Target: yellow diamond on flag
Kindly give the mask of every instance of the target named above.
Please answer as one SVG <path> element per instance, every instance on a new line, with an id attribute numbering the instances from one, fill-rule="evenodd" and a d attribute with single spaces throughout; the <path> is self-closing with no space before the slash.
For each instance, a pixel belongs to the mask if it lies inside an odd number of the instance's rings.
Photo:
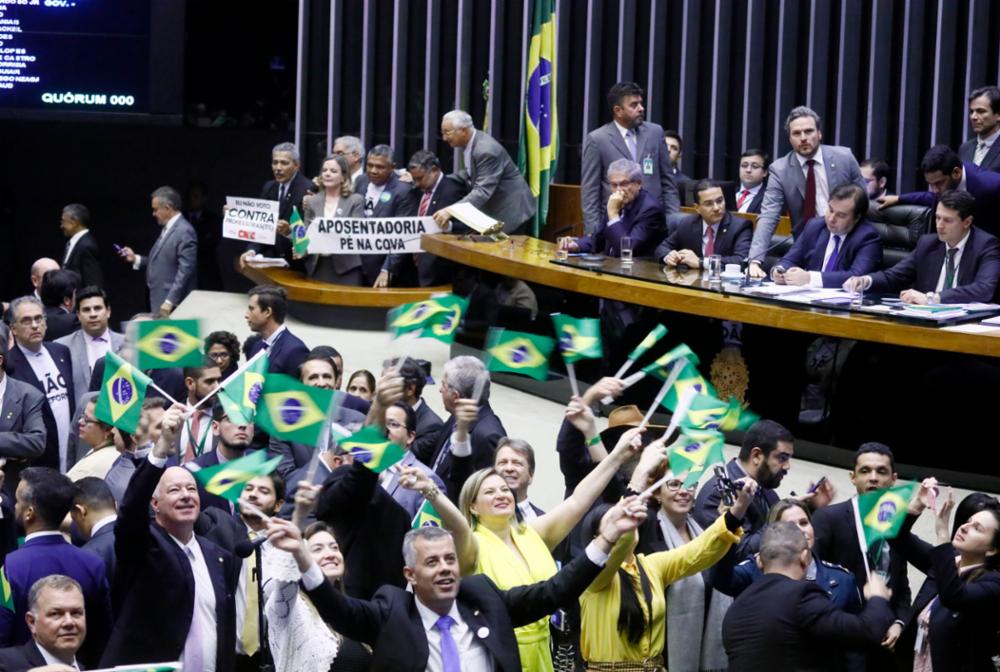
<path id="1" fill-rule="evenodd" d="M 278 431 L 285 432 L 295 432 L 325 420 L 325 410 L 318 407 L 309 395 L 304 392 L 296 390 L 289 390 L 281 392 L 265 394 L 263 399 L 268 412 Z"/>
<path id="2" fill-rule="evenodd" d="M 864 525 L 879 533 L 885 533 L 892 529 L 900 512 L 905 512 L 908 506 L 908 501 L 891 490 L 884 493 L 878 500 L 876 504 L 867 514 L 864 519 Z"/>

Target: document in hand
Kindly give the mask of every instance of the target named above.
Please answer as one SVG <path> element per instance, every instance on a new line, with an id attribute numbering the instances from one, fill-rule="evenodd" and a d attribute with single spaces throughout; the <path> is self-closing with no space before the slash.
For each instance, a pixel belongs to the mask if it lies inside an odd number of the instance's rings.
<path id="1" fill-rule="evenodd" d="M 503 223 L 487 215 L 471 204 L 466 202 L 461 202 L 448 207 L 447 211 L 453 218 L 457 219 L 475 231 L 483 235 L 486 235 L 502 231 Z"/>

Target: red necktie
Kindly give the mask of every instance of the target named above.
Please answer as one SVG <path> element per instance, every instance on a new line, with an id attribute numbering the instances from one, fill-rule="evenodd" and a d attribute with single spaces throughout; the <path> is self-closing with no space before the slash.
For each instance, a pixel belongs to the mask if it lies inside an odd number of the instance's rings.
<path id="1" fill-rule="evenodd" d="M 704 246 L 704 256 L 708 257 L 714 254 L 714 250 L 715 236 L 714 227 L 709 226 L 707 230 L 707 239 Z"/>
<path id="2" fill-rule="evenodd" d="M 814 169 L 815 160 L 811 159 L 806 161 L 807 170 L 806 177 L 805 195 L 802 214 L 802 224 L 817 215 L 816 208 L 816 181 Z"/>
<path id="3" fill-rule="evenodd" d="M 737 204 L 737 210 L 739 210 L 743 205 L 750 193 L 748 189 L 744 188 L 739 197 Z"/>
<path id="4" fill-rule="evenodd" d="M 431 199 L 433 191 L 428 191 L 423 194 L 419 204 L 418 216 L 422 217 L 426 215 Z"/>

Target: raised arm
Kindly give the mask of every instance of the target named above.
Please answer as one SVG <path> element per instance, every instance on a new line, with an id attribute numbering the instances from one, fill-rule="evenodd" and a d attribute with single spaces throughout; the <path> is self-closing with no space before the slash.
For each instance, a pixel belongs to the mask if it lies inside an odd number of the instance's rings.
<path id="1" fill-rule="evenodd" d="M 478 555 L 478 542 L 463 514 L 435 484 L 425 472 L 413 467 L 406 467 L 400 470 L 399 482 L 402 487 L 419 492 L 430 503 L 441 518 L 444 527 L 451 531 L 459 558 L 461 573 L 466 576 L 474 573 Z"/>

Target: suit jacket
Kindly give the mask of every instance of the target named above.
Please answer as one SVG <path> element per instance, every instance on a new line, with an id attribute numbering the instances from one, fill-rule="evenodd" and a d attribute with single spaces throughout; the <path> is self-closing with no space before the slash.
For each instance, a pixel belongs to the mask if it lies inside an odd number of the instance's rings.
<path id="1" fill-rule="evenodd" d="M 787 211 L 792 223 L 793 236 L 799 235 L 804 224 L 803 215 L 806 176 L 797 158 L 797 153 L 793 151 L 770 164 L 768 179 L 750 250 L 751 259 L 763 260 L 771 244 L 771 240 L 781 215 Z M 823 144 L 822 150 L 829 192 L 844 184 L 854 183 L 865 189 L 865 184 L 857 161 L 849 148 Z"/>
<path id="2" fill-rule="evenodd" d="M 417 458 L 433 469 L 445 484 L 450 499 L 456 503 L 462 486 L 472 471 L 492 466 L 494 453 L 499 440 L 507 435 L 503 425 L 487 402 L 480 407 L 478 419 L 469 431 L 471 446 L 471 455 L 467 457 L 457 457 L 451 453 L 450 446 L 455 424 L 454 416 L 449 417 L 438 432 L 434 442 L 428 446 L 422 446 L 420 453 L 414 452 Z M 443 455 L 439 458 L 443 451 L 448 451 Z"/>
<path id="3" fill-rule="evenodd" d="M 744 534 L 736 546 L 736 561 L 741 561 L 758 552 L 763 529 L 766 524 L 769 510 L 780 498 L 776 491 L 771 489 L 759 488 L 742 522 Z M 719 515 L 718 510 L 721 496 L 716 486 L 717 478 L 713 475 L 699 490 L 691 514 L 703 529 L 712 524 Z M 726 473 L 731 480 L 738 481 L 745 477 L 735 457 L 725 465 Z"/>
<path id="4" fill-rule="evenodd" d="M 613 161 L 624 158 L 632 161 L 632 156 L 614 121 L 588 133 L 584 141 L 582 152 L 581 177 L 581 194 L 585 231 L 593 234 L 607 218 L 606 207 L 611 193 L 607 178 L 607 169 Z M 643 122 L 636 129 L 637 161 L 642 167 L 645 157 L 652 159 L 652 173 L 643 172 L 643 188 L 659 202 L 666 215 L 680 212 L 680 200 L 662 127 L 652 122 Z"/>
<path id="5" fill-rule="evenodd" d="M 303 202 L 303 224 L 308 227 L 313 219 L 325 217 L 325 191 L 315 194 L 307 194 Z M 342 217 L 361 218 L 365 217 L 363 195 L 356 193 L 351 193 L 347 198 L 341 197 L 336 210 L 336 216 Z M 337 273 L 344 274 L 362 265 L 362 257 L 357 254 L 337 254 L 328 256 L 329 261 Z M 311 277 L 315 272 L 320 255 L 313 255 L 306 256 L 305 263 L 307 272 Z"/>
<path id="6" fill-rule="evenodd" d="M 748 206 L 745 214 L 760 214 L 766 190 L 768 178 L 766 176 L 763 182 Z M 738 201 L 739 195 L 743 188 L 742 183 L 738 183 L 735 189 L 734 205 Z"/>
<path id="7" fill-rule="evenodd" d="M 840 250 L 833 271 L 822 272 L 822 282 L 824 287 L 839 287 L 850 277 L 868 274 L 878 269 L 882 258 L 882 247 L 879 234 L 869 221 L 864 220 L 852 228 L 841 241 Z M 823 262 L 827 246 L 830 240 L 830 232 L 823 217 L 817 217 L 807 221 L 800 234 L 796 237 L 792 247 L 777 264 L 787 270 L 793 266 L 809 271 L 823 271 Z"/>
<path id="8" fill-rule="evenodd" d="M 380 197 L 374 205 L 371 217 L 376 218 L 405 216 L 412 208 L 412 186 L 408 183 L 402 182 L 393 172 L 389 178 Z M 381 254 L 366 254 L 360 256 L 366 284 L 371 287 L 381 270 L 392 270 L 385 266 L 387 259 L 387 255 Z M 355 182 L 354 191 L 362 198 L 362 212 L 361 216 L 365 216 L 365 202 L 366 194 L 369 184 L 369 179 L 367 175 L 363 175 Z"/>
<path id="9" fill-rule="evenodd" d="M 1000 240 L 973 225 L 960 260 L 955 287 L 941 292 L 941 303 L 990 302 L 994 300 L 1000 275 Z M 871 291 L 878 293 L 898 292 L 910 288 L 923 292 L 935 291 L 946 254 L 946 245 L 933 233 L 920 236 L 912 253 L 889 269 L 872 274 Z"/>
<path id="10" fill-rule="evenodd" d="M 269 349 L 268 353 L 269 363 L 268 373 L 283 373 L 297 379 L 299 375 L 299 367 L 309 353 L 309 349 L 302 340 L 293 334 L 286 328 Z M 262 348 L 264 341 L 256 335 L 247 340 L 252 340 L 250 346 L 246 348 L 246 355 L 248 359 L 253 356 Z"/>
<path id="11" fill-rule="evenodd" d="M 602 220 L 595 232 L 589 235 L 579 238 L 577 242 L 581 251 L 601 253 L 615 257 L 620 256 L 620 239 L 626 235 L 632 238 L 633 258 L 650 257 L 654 255 L 658 247 L 667 235 L 666 217 L 659 201 L 643 188 L 639 192 L 635 199 L 621 210 L 618 219 L 610 224 Z"/>
<path id="12" fill-rule="evenodd" d="M 570 608 L 579 596 L 602 569 L 582 554 L 548 580 L 502 591 L 485 574 L 462 578 L 456 601 L 461 617 L 492 657 L 497 672 L 518 672 L 522 669 L 513 628 L 536 621 L 562 608 Z M 429 651 L 426 634 L 413 594 L 395 586 L 383 586 L 370 601 L 353 599 L 335 590 L 327 581 L 308 592 L 321 616 L 338 632 L 346 637 L 367 643 L 373 647 L 372 671 L 415 672 L 426 670 Z"/>
<path id="13" fill-rule="evenodd" d="M 68 576 L 80 583 L 83 591 L 87 616 L 87 637 L 80 651 L 81 660 L 89 666 L 95 666 L 109 634 L 111 614 L 107 576 L 103 560 L 70 544 L 60 535 L 47 535 L 26 541 L 21 548 L 8 554 L 4 564 L 4 571 L 11 588 L 14 610 L 0 609 L 0 645 L 7 646 L 26 643 L 32 638 L 23 617 L 28 610 L 28 593 L 35 581 L 48 575 L 59 574 Z"/>
<path id="14" fill-rule="evenodd" d="M 895 649 L 906 668 L 911 669 L 919 614 L 934 600 L 930 613 L 929 636 L 933 670 L 979 670 L 988 671 L 992 669 L 991 656 L 996 654 L 997 634 L 1000 623 L 1000 611 L 996 608 L 1000 601 L 1000 571 L 992 569 L 970 581 L 970 574 L 960 575 L 955 564 L 956 551 L 950 543 L 933 546 L 910 533 L 908 527 L 891 544 L 892 548 L 927 576 L 914 601 L 911 616 L 902 633 Z"/>
<path id="15" fill-rule="evenodd" d="M 46 331 L 45 336 L 47 340 L 54 341 L 64 337 L 72 333 L 80 328 L 80 324 L 76 314 L 65 310 L 61 307 L 46 307 L 44 311 L 46 319 Z"/>
<path id="16" fill-rule="evenodd" d="M 140 269 L 146 270 L 146 283 L 149 290 L 151 308 L 155 311 L 167 300 L 175 307 L 195 288 L 197 263 L 197 234 L 192 225 L 181 215 L 165 234 L 161 234 L 151 249 L 149 255 L 140 257 Z"/>
<path id="17" fill-rule="evenodd" d="M 432 286 L 451 282 L 451 263 L 427 252 L 418 255 L 390 254 L 386 263 L 393 276 L 393 285 L 406 286 L 415 282 L 420 286 Z M 431 216 L 439 210 L 455 203 L 465 196 L 467 192 L 464 182 L 455 175 L 443 175 L 432 194 L 424 216 Z M 415 187 L 411 194 L 408 211 L 404 215 L 418 217 L 420 202 L 425 193 Z M 452 219 L 450 233 L 457 234 L 467 233 L 471 230 L 458 220 Z M 415 270 L 411 260 L 417 256 Z"/>
<path id="18" fill-rule="evenodd" d="M 73 380 L 74 389 L 76 393 L 75 402 L 79 407 L 81 397 L 88 392 L 92 371 L 90 367 L 86 340 L 88 336 L 81 328 L 70 334 L 54 341 L 69 348 L 72 360 Z M 108 330 L 110 341 L 110 351 L 119 353 L 125 341 L 124 335 L 110 330 Z"/>
<path id="19" fill-rule="evenodd" d="M 114 546 L 115 542 L 114 524 L 108 524 L 99 529 L 81 548 L 83 550 L 94 554 L 101 558 L 104 563 L 109 585 L 113 580 L 116 570 L 116 559 Z"/>
<path id="20" fill-rule="evenodd" d="M 279 220 L 289 221 L 293 212 L 293 208 L 298 208 L 301 212 L 303 205 L 303 200 L 308 193 L 315 192 L 317 188 L 314 183 L 299 171 L 290 181 L 284 198 L 279 203 Z M 277 235 L 274 245 L 267 246 L 255 244 L 251 244 L 248 249 L 259 252 L 267 256 L 283 257 L 287 260 L 292 260 L 292 246 L 289 238 Z M 259 198 L 279 202 L 280 184 L 274 179 L 268 181 L 263 185 Z"/>
<path id="21" fill-rule="evenodd" d="M 398 471 L 394 469 L 389 472 L 388 480 L 383 487 L 388 494 L 405 510 L 412 520 L 424 504 L 424 499 L 419 492 L 403 488 L 400 483 Z M 415 457 L 411 451 L 407 451 L 405 455 L 397 464 L 403 467 L 413 467 L 425 473 L 443 493 L 447 494 L 446 486 L 439 476 L 432 471 Z"/>
<path id="22" fill-rule="evenodd" d="M 423 400 L 416 411 L 416 437 L 410 451 L 420 455 L 428 454 L 436 448 L 437 435 L 444 423 L 441 417 Z"/>
<path id="23" fill-rule="evenodd" d="M 381 585 L 386 584 L 402 587 L 404 585 L 402 547 L 403 537 L 411 527 L 412 518 L 378 483 L 378 475 L 359 463 L 338 467 L 326 479 L 317 501 L 316 518 L 331 525 L 344 556 L 346 566 L 352 569 L 345 575 L 344 588 L 348 595 L 368 600 Z"/>
<path id="24" fill-rule="evenodd" d="M 851 571 L 858 586 L 863 586 L 867 581 L 866 563 L 859 545 L 851 499 L 818 509 L 813 516 L 813 525 L 815 538 L 814 551 L 818 556 L 842 566 Z M 909 620 L 911 596 L 911 591 L 909 586 L 907 561 L 903 554 L 890 551 L 890 558 L 888 584 L 892 592 L 890 605 L 895 619 L 905 623 Z"/>
<path id="25" fill-rule="evenodd" d="M 282 458 L 276 469 L 286 480 L 292 472 L 307 465 L 317 450 L 316 446 L 283 440 L 272 436 L 267 449 L 269 459 L 278 456 Z M 333 422 L 353 431 L 361 429 L 366 418 L 365 414 L 340 405 L 334 415 Z M 358 399 L 352 395 L 338 391 L 340 396 L 346 399 Z"/>
<path id="26" fill-rule="evenodd" d="M 887 602 L 881 598 L 873 598 L 860 614 L 852 614 L 836 609 L 827 594 L 815 582 L 794 580 L 781 574 L 766 574 L 743 591 L 730 607 L 723 621 L 723 639 L 731 670 L 743 672 L 810 672 L 816 670 L 839 670 L 841 663 L 840 651 L 847 645 L 878 645 L 892 621 L 892 615 Z"/>
<path id="27" fill-rule="evenodd" d="M 95 236 L 88 230 L 76 242 L 68 258 L 64 258 L 63 268 L 75 271 L 80 274 L 82 282 L 81 287 L 93 286 L 104 287 L 99 248 Z"/>
<path id="28" fill-rule="evenodd" d="M 44 667 L 47 663 L 33 639 L 21 645 L 0 649 L 0 670 L 7 672 L 25 672 L 36 667 Z"/>
<path id="29" fill-rule="evenodd" d="M 0 456 L 9 460 L 3 469 L 6 475 L 4 489 L 11 493 L 15 492 L 21 469 L 33 463 L 45 454 L 47 442 L 47 430 L 44 415 L 47 404 L 45 396 L 30 384 L 7 376 L 6 381 L 6 388 L 0 403 Z"/>
<path id="30" fill-rule="evenodd" d="M 970 162 L 963 162 L 965 172 L 966 190 L 975 198 L 974 221 L 975 226 L 995 236 L 1000 236 L 1000 175 L 990 170 L 986 170 Z M 938 195 L 929 191 L 900 194 L 898 203 L 903 204 L 912 204 L 935 208 L 938 200 Z M 993 150 L 997 147 L 995 142 Z"/>
<path id="31" fill-rule="evenodd" d="M 481 130 L 476 130 L 472 141 L 471 166 L 467 166 L 457 175 L 465 184 L 470 191 L 458 202 L 467 202 L 491 217 L 503 223 L 503 231 L 509 234 L 517 232 L 526 222 L 534 217 L 536 210 L 536 201 L 526 181 L 514 164 L 506 150 L 493 138 Z"/>
<path id="32" fill-rule="evenodd" d="M 983 160 L 979 165 L 979 169 L 1000 172 L 1000 142 L 994 141 Z M 961 145 L 958 152 L 960 159 L 965 163 L 972 164 L 974 158 L 975 150 L 978 144 L 978 137 L 974 137 Z"/>
<path id="33" fill-rule="evenodd" d="M 34 466 L 48 466 L 58 470 L 60 466 L 59 459 L 59 433 L 53 413 L 47 401 L 42 405 L 42 413 L 47 437 L 44 455 L 34 462 Z M 42 382 L 38 380 L 31 366 L 18 346 L 16 345 L 9 350 L 4 366 L 10 377 L 23 381 L 38 390 L 47 400 L 47 394 Z M 72 361 L 68 348 L 58 343 L 44 342 L 42 344 L 48 351 L 55 363 L 60 375 L 66 381 L 70 417 L 71 419 L 75 408 L 75 393 L 73 384 Z"/>
<path id="34" fill-rule="evenodd" d="M 727 212 L 718 225 L 714 246 L 714 254 L 721 255 L 723 264 L 743 263 L 749 251 L 752 234 L 752 223 L 741 217 Z M 700 215 L 692 214 L 677 221 L 668 235 L 655 251 L 654 258 L 662 261 L 671 251 L 687 249 L 693 251 L 699 258 L 703 258 L 703 232 L 704 224 Z"/>
<path id="35" fill-rule="evenodd" d="M 190 626 L 194 607 L 195 583 L 190 561 L 184 552 L 162 527 L 149 519 L 149 502 L 164 470 L 143 459 L 126 491 L 115 527 L 115 549 L 118 566 L 112 591 L 121 600 L 116 606 L 116 619 L 101 661 L 101 667 L 156 661 L 180 660 Z M 206 539 L 196 535 L 215 591 L 217 648 L 216 669 L 220 672 L 232 671 L 235 651 L 235 593 L 240 566 L 233 556 Z"/>

